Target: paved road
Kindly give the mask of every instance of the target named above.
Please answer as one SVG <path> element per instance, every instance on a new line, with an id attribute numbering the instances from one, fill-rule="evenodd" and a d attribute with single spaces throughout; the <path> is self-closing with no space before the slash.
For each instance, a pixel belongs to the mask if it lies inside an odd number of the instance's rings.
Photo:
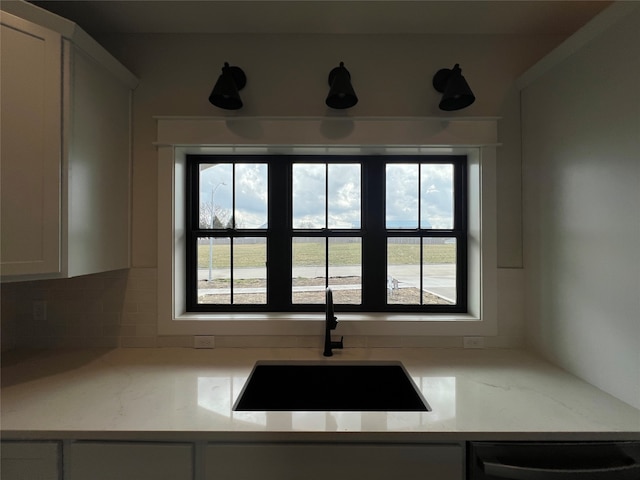
<path id="1" fill-rule="evenodd" d="M 423 286 L 425 290 L 452 301 L 455 297 L 455 264 L 439 264 L 427 266 L 427 275 L 423 280 Z M 398 281 L 398 288 L 419 287 L 419 275 L 415 266 L 405 265 L 389 266 L 389 274 Z M 324 276 L 324 267 L 298 267 L 293 269 L 293 277 L 313 278 Z M 240 279 L 265 278 L 265 273 L 263 269 L 247 268 L 240 268 L 235 270 L 234 277 Z M 348 266 L 332 267 L 331 274 L 337 276 L 355 276 L 360 275 L 360 269 Z M 229 271 L 213 269 L 212 274 L 213 278 L 229 278 Z M 304 291 L 325 290 L 322 286 L 308 286 L 304 287 L 294 287 L 294 291 Z M 198 279 L 209 279 L 209 270 L 205 268 L 198 271 Z M 241 291 L 247 293 L 260 293 L 265 289 L 233 289 L 237 292 Z M 336 290 L 342 289 L 359 288 L 352 285 L 336 285 L 331 287 Z M 201 294 L 225 293 L 222 289 L 200 291 Z"/>

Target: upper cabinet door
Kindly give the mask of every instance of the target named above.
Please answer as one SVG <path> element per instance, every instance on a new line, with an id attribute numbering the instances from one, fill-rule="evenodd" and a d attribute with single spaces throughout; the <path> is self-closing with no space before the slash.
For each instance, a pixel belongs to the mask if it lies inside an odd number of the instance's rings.
<path id="1" fill-rule="evenodd" d="M 61 36 L 57 33 L 0 11 L 1 37 L 0 47 L 1 97 L 0 125 L 1 129 L 0 174 L 2 191 L 0 226 L 2 235 L 0 254 L 2 275 L 27 275 L 60 272 L 61 149 Z"/>
<path id="2" fill-rule="evenodd" d="M 131 88 L 91 56 L 70 42 L 64 40 L 63 47 L 65 60 L 64 99 L 64 128 L 63 162 L 67 187 L 63 194 L 63 209 L 66 226 L 62 229 L 67 235 L 67 276 L 76 276 L 130 267 L 129 253 L 130 249 L 130 106 Z"/>

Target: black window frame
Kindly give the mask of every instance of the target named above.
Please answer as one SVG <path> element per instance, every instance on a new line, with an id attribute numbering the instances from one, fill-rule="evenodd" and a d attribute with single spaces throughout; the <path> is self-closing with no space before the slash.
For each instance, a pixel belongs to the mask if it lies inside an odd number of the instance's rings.
<path id="1" fill-rule="evenodd" d="M 293 304 L 291 299 L 292 285 L 291 271 L 292 251 L 292 237 L 362 237 L 362 301 L 360 305 L 340 304 L 340 310 L 346 312 L 426 313 L 466 313 L 468 308 L 468 208 L 467 157 L 463 155 L 280 155 L 187 155 L 185 216 L 186 254 L 186 308 L 188 312 L 230 313 L 237 312 L 316 312 L 325 309 L 322 304 Z M 197 239 L 210 236 L 230 238 L 245 237 L 266 237 L 267 253 L 267 304 L 199 304 L 197 300 Z M 456 238 L 456 303 L 452 305 L 424 304 L 420 305 L 387 304 L 387 273 L 386 262 L 377 262 L 371 259 L 387 258 L 387 239 L 396 237 L 415 238 Z M 361 228 L 339 229 L 292 229 L 292 183 L 294 163 L 361 163 Z M 201 228 L 199 224 L 199 165 L 208 163 L 266 163 L 268 167 L 268 222 L 266 229 Z M 391 163 L 452 164 L 454 169 L 454 224 L 452 229 L 387 229 L 385 223 L 385 201 L 386 165 Z"/>

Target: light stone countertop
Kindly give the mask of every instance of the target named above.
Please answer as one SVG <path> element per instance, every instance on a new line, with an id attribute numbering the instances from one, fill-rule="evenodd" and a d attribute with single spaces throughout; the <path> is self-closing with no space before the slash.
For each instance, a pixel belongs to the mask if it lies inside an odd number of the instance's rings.
<path id="1" fill-rule="evenodd" d="M 408 349 L 384 348 L 375 349 L 347 348 L 326 360 L 319 349 L 286 348 L 276 349 L 223 349 L 203 350 L 164 348 L 160 349 L 60 350 L 8 352 L 2 358 L 1 426 L 3 439 L 25 439 L 218 440 L 313 439 L 341 440 L 393 439 L 399 441 L 526 440 L 619 440 L 640 439 L 640 411 L 527 352 L 518 350 Z M 319 360 L 329 362 L 359 360 L 400 360 L 432 408 L 431 412 L 237 412 L 231 410 L 254 364 L 257 360 Z"/>

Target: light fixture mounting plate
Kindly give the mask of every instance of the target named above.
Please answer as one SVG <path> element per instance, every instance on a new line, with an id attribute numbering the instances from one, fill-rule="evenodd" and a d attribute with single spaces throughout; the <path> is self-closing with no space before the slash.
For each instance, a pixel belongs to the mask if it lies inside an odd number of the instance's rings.
<path id="1" fill-rule="evenodd" d="M 451 75 L 452 71 L 451 69 L 443 68 L 438 71 L 434 76 L 432 82 L 434 87 L 438 92 L 443 93 L 446 87 L 448 81 Z"/>
<path id="2" fill-rule="evenodd" d="M 246 85 L 247 78 L 244 72 L 240 67 L 234 66 L 228 66 L 229 70 L 236 85 L 236 88 L 239 90 L 243 89 Z"/>

